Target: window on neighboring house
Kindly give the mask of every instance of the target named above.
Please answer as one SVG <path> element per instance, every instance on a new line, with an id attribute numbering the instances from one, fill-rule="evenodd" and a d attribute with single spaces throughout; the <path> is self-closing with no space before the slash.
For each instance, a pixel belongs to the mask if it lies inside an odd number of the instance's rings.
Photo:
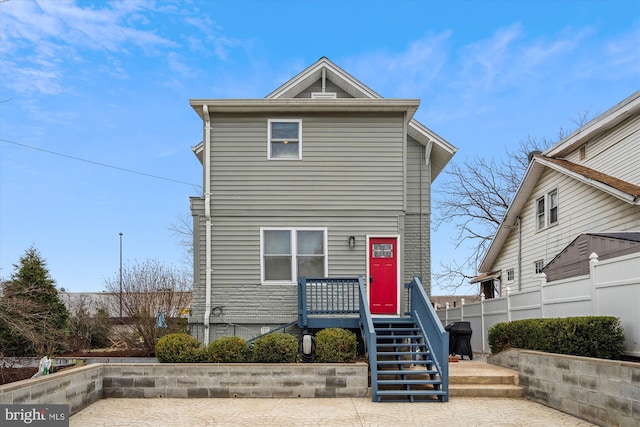
<path id="1" fill-rule="evenodd" d="M 535 274 L 537 274 L 541 273 L 544 266 L 543 261 L 544 260 L 537 260 L 539 261 L 535 261 L 534 265 L 535 269 Z"/>
<path id="2" fill-rule="evenodd" d="M 546 198 L 542 197 L 536 200 L 536 214 L 537 226 L 537 230 L 539 230 L 545 227 L 545 199 Z"/>
<path id="3" fill-rule="evenodd" d="M 558 211 L 559 207 L 558 202 L 558 190 L 554 189 L 536 200 L 536 229 L 541 230 L 548 226 L 558 223 Z"/>
<path id="4" fill-rule="evenodd" d="M 579 160 L 584 160 L 586 157 L 586 145 L 582 145 L 579 149 Z"/>
<path id="5" fill-rule="evenodd" d="M 327 277 L 327 255 L 326 251 L 327 241 L 327 229 L 295 229 L 291 228 L 281 229 L 270 229 L 266 228 L 261 230 L 262 276 L 262 282 L 294 283 L 300 276 L 311 277 Z"/>
<path id="6" fill-rule="evenodd" d="M 509 281 L 513 281 L 514 279 L 514 269 L 508 269 L 507 272 L 507 280 Z"/>
<path id="7" fill-rule="evenodd" d="M 279 160 L 300 160 L 302 157 L 301 147 L 302 143 L 302 121 L 299 119 L 268 119 L 268 159 Z"/>
<path id="8" fill-rule="evenodd" d="M 548 194 L 549 206 L 548 221 L 549 225 L 554 224 L 558 221 L 558 194 L 556 189 Z"/>

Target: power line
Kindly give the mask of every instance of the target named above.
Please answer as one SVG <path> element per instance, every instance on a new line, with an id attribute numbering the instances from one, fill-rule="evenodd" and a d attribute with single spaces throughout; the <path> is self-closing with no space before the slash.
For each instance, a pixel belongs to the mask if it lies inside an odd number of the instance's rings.
<path id="1" fill-rule="evenodd" d="M 165 177 L 150 174 L 133 170 L 115 166 L 103 163 L 85 159 L 48 150 L 0 138 L 0 141 L 35 150 L 67 158 L 92 164 L 126 172 L 163 180 L 196 187 L 200 188 L 200 185 Z"/>

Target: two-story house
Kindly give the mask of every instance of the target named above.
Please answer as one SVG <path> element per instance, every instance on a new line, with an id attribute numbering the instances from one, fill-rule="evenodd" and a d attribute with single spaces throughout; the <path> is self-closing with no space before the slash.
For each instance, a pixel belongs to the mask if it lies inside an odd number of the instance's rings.
<path id="1" fill-rule="evenodd" d="M 639 250 L 637 242 L 640 237 L 640 90 L 609 110 L 594 119 L 542 153 L 532 153 L 528 169 L 479 269 L 481 274 L 473 281 L 481 284 L 481 291 L 488 297 L 495 296 L 494 291 L 503 295 L 507 286 L 514 292 L 540 287 L 540 273 L 545 272 L 551 281 L 588 273 L 589 256 L 595 251 L 603 259 Z"/>
<path id="2" fill-rule="evenodd" d="M 296 284 L 299 277 L 329 277 L 362 276 L 366 278 L 368 297 L 372 314 L 399 315 L 403 312 L 403 284 L 414 276 L 422 276 L 428 293 L 430 276 L 430 186 L 457 149 L 413 118 L 419 104 L 419 99 L 385 99 L 324 57 L 262 99 L 191 99 L 190 104 L 203 121 L 203 141 L 193 149 L 203 167 L 203 197 L 191 197 L 194 232 L 194 281 L 192 311 L 189 321 L 193 336 L 206 343 L 220 336 L 233 335 L 249 338 L 295 320 L 298 313 Z"/>

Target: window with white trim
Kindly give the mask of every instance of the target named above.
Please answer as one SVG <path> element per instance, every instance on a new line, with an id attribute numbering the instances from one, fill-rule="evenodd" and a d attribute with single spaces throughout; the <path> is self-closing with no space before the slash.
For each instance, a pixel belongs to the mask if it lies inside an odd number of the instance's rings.
<path id="1" fill-rule="evenodd" d="M 551 225 L 557 223 L 558 219 L 558 193 L 556 189 L 548 194 L 548 203 L 549 207 L 548 216 L 548 224 Z"/>
<path id="2" fill-rule="evenodd" d="M 327 246 L 327 228 L 261 228 L 261 278 L 263 283 L 295 283 L 298 277 L 328 277 Z"/>
<path id="3" fill-rule="evenodd" d="M 545 226 L 545 200 L 544 196 L 536 200 L 536 218 L 537 230 L 542 230 Z"/>
<path id="4" fill-rule="evenodd" d="M 302 159 L 302 120 L 298 119 L 268 119 L 268 159 L 273 160 L 298 160 Z"/>
<path id="5" fill-rule="evenodd" d="M 535 260 L 534 266 L 535 274 L 537 274 L 541 273 L 544 266 L 543 260 L 537 260 L 536 262 Z"/>
<path id="6" fill-rule="evenodd" d="M 548 226 L 555 225 L 558 221 L 559 206 L 558 199 L 558 190 L 554 189 L 536 200 L 535 206 L 536 224 L 536 230 L 541 230 Z"/>
<path id="7" fill-rule="evenodd" d="M 508 269 L 507 272 L 507 281 L 513 281 L 514 279 L 514 269 Z"/>

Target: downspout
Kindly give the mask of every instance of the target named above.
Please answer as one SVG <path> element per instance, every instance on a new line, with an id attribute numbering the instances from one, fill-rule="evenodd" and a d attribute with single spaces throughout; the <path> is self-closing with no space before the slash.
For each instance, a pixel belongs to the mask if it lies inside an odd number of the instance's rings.
<path id="1" fill-rule="evenodd" d="M 520 216 L 517 217 L 518 231 L 518 291 L 521 291 L 522 267 L 522 246 L 521 248 L 522 237 L 521 220 Z"/>
<path id="2" fill-rule="evenodd" d="M 210 179 L 211 175 L 210 166 L 210 149 L 211 125 L 208 107 L 205 103 L 203 106 L 203 116 L 205 124 L 204 153 L 204 185 L 205 207 L 205 309 L 203 321 L 204 331 L 204 344 L 208 345 L 210 334 L 209 325 L 211 310 L 211 274 L 212 270 L 211 265 L 211 222 L 210 195 L 211 188 Z"/>
<path id="3" fill-rule="evenodd" d="M 423 172 L 422 167 L 423 165 L 421 161 L 420 168 L 420 180 L 419 184 L 420 188 L 420 213 L 419 217 L 420 223 L 420 270 L 423 275 L 423 263 L 424 259 L 423 248 L 423 223 L 424 219 L 423 217 L 424 213 L 423 202 Z M 424 165 L 428 166 L 430 163 L 431 152 L 433 143 L 430 139 L 425 147 L 423 145 L 424 155 Z M 431 295 L 431 288 L 428 294 Z M 431 280 L 429 280 L 429 283 L 431 287 Z M 428 168 L 429 174 L 430 174 L 430 168 Z M 430 244 L 430 238 L 429 240 L 429 246 Z M 429 182 L 430 180 L 430 175 L 429 176 Z M 424 278 L 423 281 L 424 284 Z"/>

